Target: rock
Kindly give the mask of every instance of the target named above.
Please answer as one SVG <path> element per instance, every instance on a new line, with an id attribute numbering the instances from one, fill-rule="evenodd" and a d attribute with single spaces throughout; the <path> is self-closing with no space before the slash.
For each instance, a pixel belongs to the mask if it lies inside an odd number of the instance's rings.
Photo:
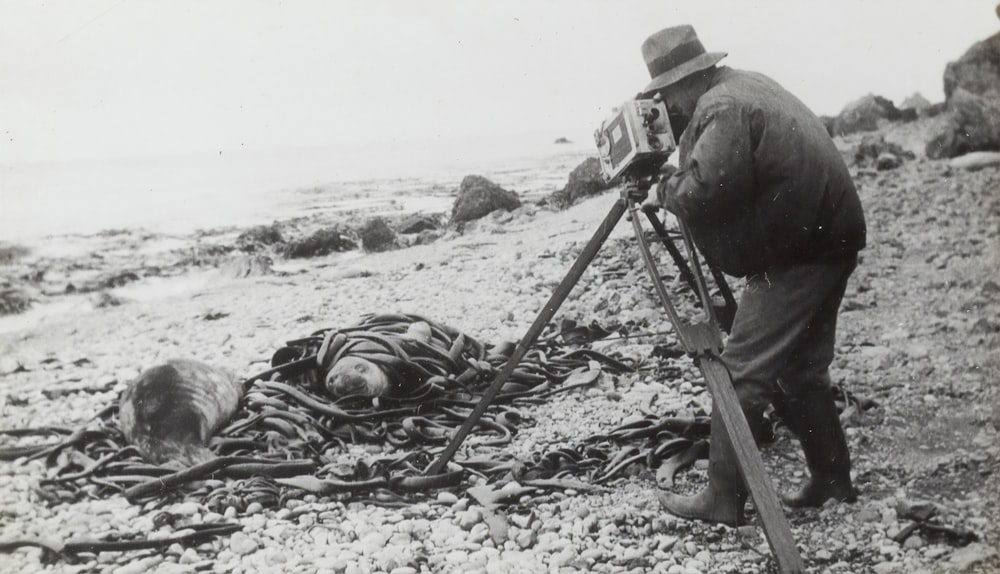
<path id="1" fill-rule="evenodd" d="M 397 248 L 396 234 L 384 219 L 380 217 L 374 217 L 367 220 L 359 232 L 362 247 L 365 252 L 382 252 L 391 250 Z"/>
<path id="2" fill-rule="evenodd" d="M 931 102 L 926 99 L 921 93 L 915 93 L 904 100 L 899 107 L 902 113 L 908 110 L 914 110 L 917 114 L 922 116 L 927 115 L 927 111 L 931 106 Z"/>
<path id="3" fill-rule="evenodd" d="M 112 274 L 103 278 L 98 281 L 98 288 L 111 289 L 123 286 L 136 281 L 140 279 L 139 275 L 131 271 L 125 271 Z"/>
<path id="4" fill-rule="evenodd" d="M 565 209 L 584 198 L 596 195 L 615 186 L 617 182 L 605 182 L 601 173 L 599 160 L 595 157 L 589 157 L 570 172 L 567 184 L 562 189 L 551 194 L 546 201 L 559 209 Z"/>
<path id="5" fill-rule="evenodd" d="M 559 137 L 553 142 L 556 144 L 566 144 L 573 143 L 568 138 L 564 137 Z"/>
<path id="6" fill-rule="evenodd" d="M 953 95 L 959 90 L 964 90 L 973 94 L 1000 98 L 1000 32 L 972 45 L 957 61 L 951 62 L 946 66 L 943 79 L 946 99 L 950 102 Z"/>
<path id="7" fill-rule="evenodd" d="M 900 166 L 902 162 L 898 155 L 886 152 L 879 155 L 876 160 L 876 168 L 878 171 L 882 171 L 894 169 Z"/>
<path id="8" fill-rule="evenodd" d="M 94 308 L 103 308 L 119 306 L 123 304 L 126 301 L 122 298 L 112 294 L 107 291 L 99 291 L 90 296 L 90 301 Z"/>
<path id="9" fill-rule="evenodd" d="M 993 151 L 1000 150 L 1000 98 L 986 98 L 958 88 L 948 102 L 948 111 L 940 125 L 931 134 L 926 147 L 927 158 L 935 159 L 950 158 L 976 151 Z"/>
<path id="10" fill-rule="evenodd" d="M 255 226 L 243 232 L 237 237 L 236 242 L 237 249 L 247 252 L 256 252 L 267 246 L 282 245 L 285 241 L 278 224 L 275 223 L 270 225 Z"/>
<path id="11" fill-rule="evenodd" d="M 241 556 L 253 553 L 258 550 L 258 542 L 241 532 L 236 532 L 229 538 L 229 550 L 235 554 Z"/>
<path id="12" fill-rule="evenodd" d="M 958 549 L 948 558 L 947 563 L 954 569 L 948 571 L 964 572 L 976 565 L 980 563 L 993 558 L 997 555 L 997 551 L 982 543 L 974 543 L 962 548 Z"/>
<path id="13" fill-rule="evenodd" d="M 865 135 L 854 151 L 854 164 L 863 167 L 869 167 L 873 165 L 879 170 L 892 169 L 901 165 L 903 160 L 913 160 L 916 156 L 913 152 L 907 151 L 897 144 L 892 142 L 887 142 L 882 134 L 875 135 Z M 880 164 L 886 167 L 879 167 Z"/>
<path id="14" fill-rule="evenodd" d="M 29 294 L 23 290 L 14 288 L 0 291 L 0 316 L 17 314 L 25 311 L 30 308 L 32 304 L 32 300 Z"/>
<path id="15" fill-rule="evenodd" d="M 516 193 L 506 190 L 482 176 L 470 175 L 462 179 L 456 200 L 453 206 L 451 219 L 455 223 L 462 223 L 478 219 L 498 209 L 512 210 L 520 207 L 521 202 Z"/>
<path id="16" fill-rule="evenodd" d="M 878 129 L 880 120 L 894 121 L 903 118 L 901 113 L 892 102 L 880 96 L 869 94 L 845 106 L 837 117 L 833 119 L 828 128 L 832 136 L 838 136 L 865 131 L 873 131 Z"/>
<path id="17" fill-rule="evenodd" d="M 308 237 L 298 241 L 291 242 L 285 251 L 287 256 L 291 258 L 307 258 L 327 255 L 336 252 L 341 252 L 354 249 L 358 246 L 352 241 L 337 227 L 318 230 Z"/>
<path id="18" fill-rule="evenodd" d="M 410 214 L 404 217 L 396 226 L 396 231 L 401 234 L 417 234 L 422 232 L 436 229 L 440 226 L 440 222 L 437 217 L 418 213 L 416 214 Z"/>

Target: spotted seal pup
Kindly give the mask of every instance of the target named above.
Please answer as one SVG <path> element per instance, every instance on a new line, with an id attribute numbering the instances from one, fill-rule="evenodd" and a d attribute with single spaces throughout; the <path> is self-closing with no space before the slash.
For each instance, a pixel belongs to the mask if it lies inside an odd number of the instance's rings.
<path id="1" fill-rule="evenodd" d="M 242 382 L 229 372 L 197 361 L 185 359 L 172 359 L 142 372 L 122 393 L 119 404 L 119 426 L 129 443 L 135 445 L 146 460 L 153 463 L 189 466 L 215 457 L 206 445 L 215 431 L 232 418 L 244 393 Z"/>

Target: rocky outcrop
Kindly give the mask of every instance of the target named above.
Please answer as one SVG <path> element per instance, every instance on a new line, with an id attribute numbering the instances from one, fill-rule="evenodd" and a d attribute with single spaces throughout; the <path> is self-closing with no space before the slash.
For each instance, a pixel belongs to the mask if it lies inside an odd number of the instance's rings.
<path id="1" fill-rule="evenodd" d="M 1000 98 L 991 98 L 970 93 L 962 88 L 957 88 L 948 102 L 948 111 L 940 125 L 931 135 L 926 146 L 926 155 L 932 159 L 950 158 L 976 151 L 989 151 L 1000 150 Z"/>
<path id="2" fill-rule="evenodd" d="M 973 94 L 990 98 L 1000 98 L 1000 32 L 990 37 L 974 44 L 961 58 L 947 65 L 944 74 L 944 89 L 946 98 L 949 102 L 957 90 L 961 89 Z"/>
<path id="3" fill-rule="evenodd" d="M 547 199 L 548 203 L 560 209 L 564 209 L 574 204 L 583 198 L 596 195 L 614 186 L 617 182 L 606 183 L 601 172 L 599 160 L 595 157 L 589 157 L 571 171 L 567 183 L 564 188 L 551 194 Z"/>
<path id="4" fill-rule="evenodd" d="M 440 227 L 440 222 L 436 216 L 429 215 L 418 213 L 405 215 L 395 226 L 396 231 L 401 234 L 417 234 L 422 232 L 436 229 Z"/>
<path id="5" fill-rule="evenodd" d="M 853 133 L 878 130 L 880 120 L 895 121 L 905 119 L 915 119 L 916 114 L 904 114 L 889 100 L 880 96 L 869 94 L 845 106 L 845 107 L 837 117 L 829 119 L 825 122 L 831 136 L 841 136 Z"/>
<path id="6" fill-rule="evenodd" d="M 921 93 L 915 93 L 914 94 L 905 99 L 899 107 L 900 111 L 904 113 L 908 110 L 913 110 L 918 115 L 923 116 L 928 115 L 928 111 L 932 105 L 930 101 L 925 98 Z"/>
<path id="7" fill-rule="evenodd" d="M 362 248 L 365 252 L 381 252 L 396 249 L 398 245 L 395 232 L 382 217 L 374 217 L 367 220 L 364 225 L 359 231 Z"/>
<path id="8" fill-rule="evenodd" d="M 926 146 L 927 157 L 934 159 L 950 158 L 972 152 L 1000 150 L 1000 32 L 975 44 L 959 59 L 947 65 L 943 79 L 948 108 L 940 124 L 930 136 Z"/>
<path id="9" fill-rule="evenodd" d="M 886 141 L 883 135 L 865 135 L 855 150 L 854 157 L 854 164 L 863 167 L 873 167 L 880 171 L 898 168 L 905 160 L 912 160 L 916 157 L 914 153 L 904 149 L 898 144 Z"/>
<path id="10" fill-rule="evenodd" d="M 347 237 L 341 229 L 337 227 L 318 230 L 306 238 L 301 240 L 290 242 L 284 253 L 290 258 L 306 258 L 327 255 L 331 253 L 351 250 L 357 247 L 356 243 Z"/>
<path id="11" fill-rule="evenodd" d="M 453 223 L 462 223 L 478 219 L 500 208 L 509 211 L 520 207 L 521 202 L 516 193 L 506 190 L 482 176 L 470 175 L 464 178 L 460 185 L 457 198 L 453 206 L 451 219 Z"/>
<path id="12" fill-rule="evenodd" d="M 236 245 L 239 250 L 252 253 L 260 250 L 265 247 L 280 245 L 285 241 L 278 224 L 255 226 L 241 233 L 236 240 Z"/>

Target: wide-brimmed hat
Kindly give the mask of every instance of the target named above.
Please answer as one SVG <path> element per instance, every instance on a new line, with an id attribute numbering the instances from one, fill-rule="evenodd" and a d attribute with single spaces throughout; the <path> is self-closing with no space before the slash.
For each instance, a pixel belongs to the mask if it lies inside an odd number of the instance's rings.
<path id="1" fill-rule="evenodd" d="M 692 26 L 682 25 L 664 29 L 653 34 L 642 43 L 642 54 L 652 79 L 642 91 L 644 96 L 676 82 L 693 73 L 714 66 L 728 54 L 719 52 L 707 53 Z"/>

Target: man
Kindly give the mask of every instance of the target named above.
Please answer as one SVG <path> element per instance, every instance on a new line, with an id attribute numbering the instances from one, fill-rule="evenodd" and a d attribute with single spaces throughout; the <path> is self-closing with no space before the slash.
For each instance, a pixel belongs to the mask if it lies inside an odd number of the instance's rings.
<path id="1" fill-rule="evenodd" d="M 781 497 L 791 507 L 819 506 L 829 499 L 853 502 L 857 496 L 851 482 L 849 452 L 833 398 L 828 368 L 833 358 L 837 313 L 849 277 L 857 264 L 857 252 L 865 246 L 866 230 L 862 208 L 847 168 L 820 120 L 801 102 L 768 77 L 716 65 L 726 54 L 706 53 L 692 26 L 676 26 L 653 34 L 641 48 L 652 79 L 640 95 L 647 98 L 659 94 L 665 101 L 674 135 L 679 139 L 679 169 L 657 186 L 657 202 L 683 220 L 706 259 L 727 274 L 746 278 L 746 284 L 723 356 L 751 429 L 759 428 L 765 408 L 772 402 L 801 442 L 811 477 L 799 492 Z M 742 523 L 747 491 L 719 416 L 713 413 L 708 487 L 690 498 L 664 492 L 656 494 L 665 509 L 678 516 L 732 525 Z"/>

